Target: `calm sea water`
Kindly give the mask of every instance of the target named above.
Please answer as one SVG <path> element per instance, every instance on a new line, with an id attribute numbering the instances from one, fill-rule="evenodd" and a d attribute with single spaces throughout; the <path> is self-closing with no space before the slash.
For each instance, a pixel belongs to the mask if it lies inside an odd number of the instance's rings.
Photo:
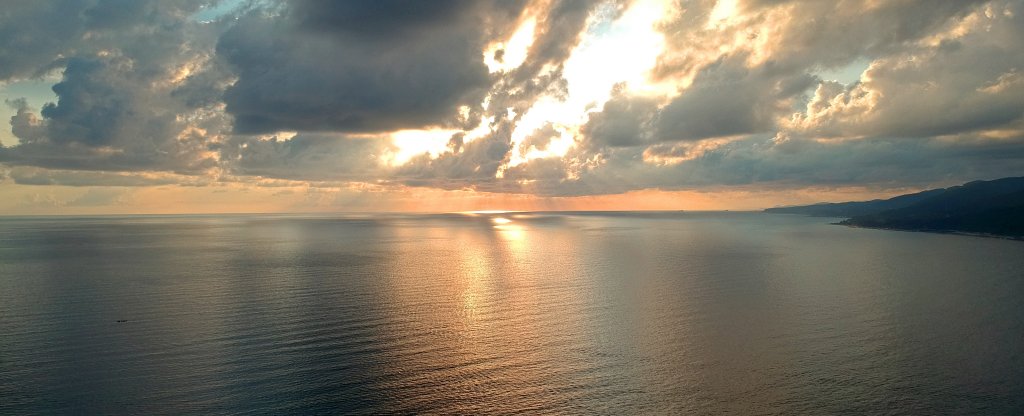
<path id="1" fill-rule="evenodd" d="M 847 228 L 828 224 L 829 219 L 750 213 L 506 214 L 309 217 L 290 216 L 207 216 L 0 219 L 0 414 L 365 413 L 772 414 L 1020 414 L 1024 408 L 1024 243 L 997 239 Z"/>

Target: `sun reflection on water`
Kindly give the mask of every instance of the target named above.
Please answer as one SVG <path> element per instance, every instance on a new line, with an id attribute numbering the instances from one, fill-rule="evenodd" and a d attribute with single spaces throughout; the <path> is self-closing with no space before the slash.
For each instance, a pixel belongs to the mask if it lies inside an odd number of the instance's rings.
<path id="1" fill-rule="evenodd" d="M 513 256 L 518 257 L 524 254 L 525 246 L 524 241 L 526 237 L 526 230 L 523 225 L 515 223 L 510 219 L 502 217 L 496 217 L 491 219 L 494 229 L 498 231 L 498 235 L 505 241 L 514 243 L 508 246 Z"/>

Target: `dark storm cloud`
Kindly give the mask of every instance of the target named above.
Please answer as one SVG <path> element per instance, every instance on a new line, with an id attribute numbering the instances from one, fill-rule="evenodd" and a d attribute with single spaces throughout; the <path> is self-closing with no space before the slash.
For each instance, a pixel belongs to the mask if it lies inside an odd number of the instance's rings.
<path id="1" fill-rule="evenodd" d="M 282 17 L 255 12 L 244 17 L 221 37 L 217 47 L 218 54 L 230 64 L 239 79 L 225 94 L 226 110 L 235 118 L 235 130 L 240 133 L 265 133 L 283 130 L 369 132 L 442 125 L 454 118 L 460 106 L 478 106 L 490 86 L 491 80 L 480 53 L 492 37 L 506 32 L 522 7 L 522 3 L 474 2 L 467 5 L 459 2 L 419 3 L 365 2 L 347 3 L 297 2 Z M 429 10 L 429 13 L 413 13 L 404 7 Z"/>
<path id="2" fill-rule="evenodd" d="M 68 0 L 61 2 L 4 1 L 2 5 L 4 10 L 0 15 L 0 81 L 15 77 L 27 77 L 38 76 L 55 67 L 62 54 L 76 46 L 78 39 L 85 30 L 85 23 L 79 15 L 89 6 L 81 1 Z"/>
<path id="3" fill-rule="evenodd" d="M 617 147 L 642 145 L 654 141 L 653 134 L 654 128 L 653 123 L 658 111 L 658 104 L 656 100 L 650 98 L 629 96 L 619 88 L 614 91 L 610 100 L 605 103 L 601 111 L 590 114 L 587 122 L 583 127 L 581 131 L 587 140 L 587 145 L 596 147 L 605 146 Z"/>
<path id="4" fill-rule="evenodd" d="M 196 171 L 212 167 L 216 161 L 203 153 L 207 150 L 207 137 L 178 120 L 183 107 L 168 95 L 152 89 L 148 78 L 137 79 L 131 62 L 123 58 L 104 58 L 94 59 L 72 58 L 67 64 L 63 80 L 53 87 L 59 101 L 43 106 L 40 119 L 26 107 L 20 108 L 11 121 L 12 131 L 21 142 L 18 146 L 0 149 L 0 161 L 14 165 L 30 165 L 55 168 L 95 170 L 153 170 Z"/>
<path id="5" fill-rule="evenodd" d="M 656 120 L 655 135 L 658 140 L 695 140 L 735 135 L 767 132 L 774 128 L 775 118 L 793 111 L 793 100 L 816 82 L 813 76 L 799 73 L 793 74 L 779 73 L 771 62 L 754 68 L 749 68 L 732 60 L 742 57 L 732 57 L 714 63 L 700 71 L 691 87 L 661 110 Z"/>
<path id="6" fill-rule="evenodd" d="M 289 139 L 274 137 L 268 139 L 239 136 L 226 144 L 222 153 L 225 163 L 234 174 L 241 175 L 300 180 L 353 180 L 370 181 L 385 174 L 385 154 L 395 150 L 388 140 L 380 138 L 348 138 L 343 136 L 311 133 L 301 133 Z"/>
<path id="7" fill-rule="evenodd" d="M 676 190 L 755 185 L 767 188 L 782 188 L 860 186 L 881 189 L 910 186 L 925 187 L 940 184 L 1018 175 L 1024 175 L 1024 136 L 996 142 L 979 137 L 965 137 L 957 141 L 922 138 L 877 139 L 824 142 L 805 139 L 789 139 L 755 136 L 701 149 L 693 147 L 694 143 L 611 149 L 603 153 L 603 163 L 576 170 L 576 178 L 567 179 L 564 172 L 573 169 L 565 160 L 537 159 L 511 169 L 505 176 L 531 182 L 517 189 L 552 196 L 596 195 L 642 189 Z M 644 158 L 682 159 L 667 163 L 651 163 Z"/>
<path id="8" fill-rule="evenodd" d="M 406 39 L 453 23 L 461 25 L 463 19 L 474 19 L 475 8 L 482 5 L 469 0 L 441 0 L 429 1 L 387 0 L 367 2 L 342 2 L 327 0 L 300 0 L 289 3 L 289 14 L 299 27 L 347 35 L 367 42 L 390 41 L 397 38 Z M 496 16 L 514 20 L 522 6 L 521 2 L 492 3 L 485 7 L 493 7 Z M 508 14 L 501 17 L 502 10 Z"/>
<path id="9" fill-rule="evenodd" d="M 614 90 L 611 99 L 604 106 L 601 112 L 592 114 L 581 132 L 588 137 L 589 145 L 632 146 L 659 142 L 685 140 L 690 141 L 729 136 L 769 132 L 775 128 L 775 120 L 794 111 L 794 102 L 817 81 L 815 77 L 804 73 L 790 74 L 777 71 L 772 62 L 751 69 L 745 65 L 746 55 L 725 57 L 707 66 L 700 71 L 689 88 L 660 108 L 657 101 L 651 98 L 630 96 L 619 89 Z"/>
<path id="10" fill-rule="evenodd" d="M 1015 175 L 1024 173 L 1019 161 L 1024 157 L 1024 137 L 998 142 L 976 137 L 965 137 L 958 141 L 901 138 L 831 142 L 797 139 L 786 140 L 753 138 L 728 144 L 705 153 L 690 161 L 681 163 L 675 169 L 693 185 L 773 183 L 787 184 L 791 186 L 828 185 L 924 186 L 941 181 L 959 181 Z"/>
<path id="11" fill-rule="evenodd" d="M 57 19 L 69 14 L 76 17 L 75 25 L 89 32 L 82 35 L 88 47 L 47 52 L 63 67 L 61 80 L 52 87 L 58 101 L 44 105 L 38 115 L 22 101 L 17 103 L 17 112 L 11 120 L 12 133 L 21 141 L 17 146 L 0 148 L 0 161 L 10 165 L 35 166 L 57 169 L 200 172 L 213 167 L 217 162 L 209 153 L 209 132 L 194 127 L 210 125 L 188 111 L 187 97 L 169 94 L 177 84 L 188 85 L 188 80 L 178 83 L 174 79 L 178 74 L 206 58 L 214 40 L 213 25 L 201 25 L 187 17 L 204 2 L 150 2 L 84 1 L 67 10 L 48 9 Z"/>
<path id="12" fill-rule="evenodd" d="M 67 64 L 62 81 L 52 87 L 59 98 L 56 104 L 50 103 L 42 108 L 41 114 L 47 121 L 48 138 L 55 143 L 76 142 L 86 146 L 105 146 L 124 140 L 134 143 L 145 141 L 152 142 L 171 137 L 175 128 L 175 114 L 159 106 L 147 105 L 146 99 L 149 91 L 133 88 L 131 78 L 135 68 L 129 68 L 133 63 L 123 59 L 91 59 L 73 58 Z"/>
<path id="13" fill-rule="evenodd" d="M 60 68 L 67 57 L 82 54 L 90 54 L 122 41 L 124 36 L 141 27 L 148 28 L 158 25 L 173 24 L 173 20 L 179 16 L 190 14 L 214 0 L 173 0 L 157 1 L 135 0 L 67 0 L 27 1 L 5 0 L 0 6 L 0 80 L 40 76 L 51 70 Z"/>

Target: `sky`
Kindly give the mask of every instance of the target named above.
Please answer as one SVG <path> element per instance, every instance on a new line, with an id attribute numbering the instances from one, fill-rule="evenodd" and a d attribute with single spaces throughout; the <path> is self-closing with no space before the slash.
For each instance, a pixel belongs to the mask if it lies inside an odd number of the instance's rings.
<path id="1" fill-rule="evenodd" d="M 0 0 L 0 117 L 10 122 L 0 130 L 0 215 L 174 213 L 527 210 L 752 209 L 819 202 L 871 199 L 977 180 L 1024 175 L 1024 0 L 760 0 L 464 1 L 460 0 L 344 2 L 321 0 Z"/>

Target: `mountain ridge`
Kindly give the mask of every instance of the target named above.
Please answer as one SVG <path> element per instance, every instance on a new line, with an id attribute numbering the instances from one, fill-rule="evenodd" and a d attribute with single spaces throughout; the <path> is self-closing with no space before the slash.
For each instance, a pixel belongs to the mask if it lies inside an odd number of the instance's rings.
<path id="1" fill-rule="evenodd" d="M 882 200 L 819 204 L 765 209 L 766 213 L 784 213 L 847 218 L 837 224 L 858 227 L 916 231 L 977 234 L 1024 239 L 1024 177 L 1011 177 L 987 181 L 973 181 L 957 186 L 929 190 Z"/>

